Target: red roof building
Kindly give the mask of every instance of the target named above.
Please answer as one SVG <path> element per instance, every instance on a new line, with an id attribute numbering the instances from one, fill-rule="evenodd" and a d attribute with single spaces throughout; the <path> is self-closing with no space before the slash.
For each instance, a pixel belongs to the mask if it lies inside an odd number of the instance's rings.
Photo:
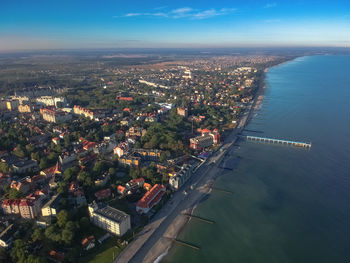
<path id="1" fill-rule="evenodd" d="M 144 213 L 148 213 L 151 208 L 152 210 L 152 207 L 159 203 L 159 202 L 162 198 L 165 192 L 165 187 L 166 186 L 157 184 L 153 186 L 152 189 L 147 192 L 138 202 L 136 206 L 136 211 L 141 214 Z"/>
<path id="2" fill-rule="evenodd" d="M 107 189 L 104 189 L 99 191 L 95 193 L 95 197 L 99 200 L 104 199 L 110 197 L 111 193 L 111 191 L 108 187 Z"/>

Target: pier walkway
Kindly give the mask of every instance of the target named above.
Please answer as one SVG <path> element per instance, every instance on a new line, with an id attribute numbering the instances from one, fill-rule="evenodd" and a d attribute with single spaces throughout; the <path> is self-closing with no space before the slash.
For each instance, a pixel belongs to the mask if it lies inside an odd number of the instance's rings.
<path id="1" fill-rule="evenodd" d="M 247 140 L 256 141 L 262 142 L 279 144 L 286 145 L 294 146 L 296 147 L 311 148 L 312 144 L 310 143 L 301 142 L 295 141 L 284 140 L 278 139 L 261 137 L 253 136 L 245 136 L 245 137 Z"/>

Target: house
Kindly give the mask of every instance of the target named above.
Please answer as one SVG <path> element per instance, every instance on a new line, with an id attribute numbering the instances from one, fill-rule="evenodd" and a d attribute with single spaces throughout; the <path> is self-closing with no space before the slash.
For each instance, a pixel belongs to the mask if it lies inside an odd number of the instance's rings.
<path id="1" fill-rule="evenodd" d="M 137 190 L 135 189 L 142 188 L 143 186 L 145 181 L 144 178 L 136 178 L 138 179 L 134 179 L 130 180 L 127 184 L 126 182 L 126 187 L 127 189 L 132 191 L 133 190 Z"/>
<path id="2" fill-rule="evenodd" d="M 24 194 L 28 193 L 28 191 L 29 191 L 31 187 L 30 182 L 29 184 L 26 180 L 23 180 L 19 181 L 12 181 L 10 185 L 10 188 L 15 189 L 20 192 Z"/>
<path id="3" fill-rule="evenodd" d="M 56 263 L 60 263 L 64 261 L 64 253 L 60 252 L 56 252 L 55 250 L 51 250 L 49 253 L 49 259 Z"/>
<path id="4" fill-rule="evenodd" d="M 52 198 L 46 203 L 44 205 L 41 209 L 42 216 L 53 216 L 55 217 L 59 211 L 59 206 L 60 196 L 59 194 L 57 195 L 52 196 Z"/>
<path id="5" fill-rule="evenodd" d="M 177 110 L 177 114 L 186 118 L 188 117 L 188 109 L 186 108 L 182 108 L 178 107 Z"/>
<path id="6" fill-rule="evenodd" d="M 86 238 L 83 239 L 81 243 L 82 247 L 83 245 L 84 250 L 89 250 L 95 247 L 95 238 L 92 234 L 92 236 L 90 236 Z"/>
<path id="7" fill-rule="evenodd" d="M 61 154 L 58 159 L 60 165 L 63 166 L 68 165 L 73 162 L 76 161 L 77 161 L 77 155 L 74 153 L 70 153 L 66 152 L 66 153 Z"/>
<path id="8" fill-rule="evenodd" d="M 119 163 L 124 164 L 122 165 L 136 166 L 136 167 L 140 165 L 141 161 L 141 157 L 129 156 L 124 156 L 119 159 Z"/>
<path id="9" fill-rule="evenodd" d="M 111 196 L 111 191 L 108 187 L 107 189 L 103 189 L 95 193 L 95 197 L 99 200 L 105 199 Z"/>
<path id="10" fill-rule="evenodd" d="M 106 184 L 110 179 L 110 177 L 108 173 L 104 173 L 95 180 L 95 185 L 98 186 L 102 186 L 106 185 Z"/>
<path id="11" fill-rule="evenodd" d="M 109 206 L 101 205 L 97 205 L 95 202 L 89 205 L 89 214 L 91 222 L 95 225 L 115 235 L 120 236 L 124 235 L 131 227 L 130 215 L 115 208 Z"/>
<path id="12" fill-rule="evenodd" d="M 126 187 L 122 186 L 123 185 L 118 185 L 117 188 L 117 192 L 122 195 L 126 194 L 127 190 Z"/>
<path id="13" fill-rule="evenodd" d="M 177 190 L 189 179 L 191 175 L 193 170 L 193 166 L 185 163 L 179 172 L 172 174 L 171 175 L 169 179 L 169 184 L 172 190 Z"/>
<path id="14" fill-rule="evenodd" d="M 158 161 L 160 157 L 161 153 L 161 151 L 156 149 L 134 149 L 133 151 L 133 155 L 136 156 L 138 156 L 142 158 L 142 160 L 154 161 Z"/>
<path id="15" fill-rule="evenodd" d="M 39 168 L 36 160 L 17 160 L 19 161 L 15 161 L 11 166 L 11 170 L 12 168 L 13 172 L 21 174 L 34 171 L 35 172 L 39 170 Z"/>
<path id="16" fill-rule="evenodd" d="M 155 205 L 159 203 L 163 196 L 165 192 L 165 187 L 166 186 L 157 184 L 152 187 L 152 189 L 147 192 L 137 203 L 136 207 L 136 211 L 140 214 L 145 214 L 149 212 Z"/>
<path id="17" fill-rule="evenodd" d="M 124 155 L 126 155 L 130 148 L 130 144 L 127 142 L 123 142 L 119 144 L 113 149 L 115 155 L 118 155 L 119 158 Z"/>

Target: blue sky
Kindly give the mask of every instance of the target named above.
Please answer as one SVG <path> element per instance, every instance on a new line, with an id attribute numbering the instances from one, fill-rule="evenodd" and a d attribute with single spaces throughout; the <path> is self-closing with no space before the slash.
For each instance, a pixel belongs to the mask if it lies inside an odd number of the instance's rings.
<path id="1" fill-rule="evenodd" d="M 63 48 L 99 48 L 142 47 L 216 47 L 279 46 L 343 46 L 350 47 L 350 1 L 328 1 L 320 0 L 298 1 L 254 1 L 250 0 L 240 1 L 168 1 L 150 0 L 146 1 L 88 0 L 0 0 L 0 50 Z"/>

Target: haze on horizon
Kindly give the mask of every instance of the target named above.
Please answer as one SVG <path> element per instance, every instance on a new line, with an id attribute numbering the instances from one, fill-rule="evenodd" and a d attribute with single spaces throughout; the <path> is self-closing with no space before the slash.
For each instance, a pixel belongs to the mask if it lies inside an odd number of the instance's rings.
<path id="1" fill-rule="evenodd" d="M 170 1 L 152 0 L 148 1 L 90 0 L 54 0 L 50 1 L 38 0 L 34 1 L 20 0 L 0 0 L 0 51 L 51 49 L 98 48 L 190 48 L 213 47 L 289 47 L 304 46 L 350 47 L 350 1 L 327 1 L 323 0 L 297 1 L 255 1 L 249 0 L 232 2 L 228 0 L 218 1 Z"/>

